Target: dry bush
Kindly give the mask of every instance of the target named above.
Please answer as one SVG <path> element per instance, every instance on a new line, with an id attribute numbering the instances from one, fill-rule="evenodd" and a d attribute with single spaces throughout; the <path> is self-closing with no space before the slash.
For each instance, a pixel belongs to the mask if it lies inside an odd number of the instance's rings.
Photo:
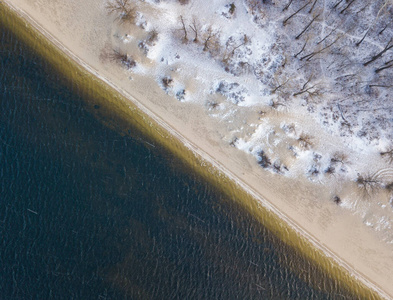
<path id="1" fill-rule="evenodd" d="M 232 16 L 235 12 L 236 7 L 234 3 L 230 3 L 232 4 L 229 4 L 229 12 Z"/>
<path id="2" fill-rule="evenodd" d="M 299 144 L 302 148 L 307 149 L 311 148 L 312 144 L 313 145 L 312 141 L 313 137 L 309 135 L 302 133 L 298 139 Z"/>
<path id="3" fill-rule="evenodd" d="M 136 15 L 136 9 L 131 4 L 131 0 L 111 0 L 106 3 L 106 8 L 109 14 L 117 14 L 117 15 L 116 19 L 120 21 L 120 23 L 129 23 L 133 24 L 135 23 Z"/>
<path id="4" fill-rule="evenodd" d="M 333 202 L 337 204 L 337 205 L 341 204 L 341 200 L 342 201 L 339 196 L 338 197 L 337 195 L 333 197 Z"/>
<path id="5" fill-rule="evenodd" d="M 263 150 L 262 149 L 259 153 L 258 151 L 258 156 L 260 159 L 258 162 L 258 164 L 264 168 L 268 168 L 271 164 L 271 162 L 269 158 L 268 158 Z"/>
<path id="6" fill-rule="evenodd" d="M 393 163 L 393 148 L 392 148 L 388 150 L 383 152 L 380 152 L 380 155 L 388 160 L 389 163 Z"/>
<path id="7" fill-rule="evenodd" d="M 324 170 L 324 173 L 330 175 L 334 174 L 335 172 L 335 168 L 331 165 L 329 166 L 328 167 L 328 168 Z"/>
<path id="8" fill-rule="evenodd" d="M 155 44 L 154 43 L 158 40 L 158 31 L 156 29 L 152 29 L 148 34 L 148 36 L 146 40 L 147 44 L 151 46 Z"/>
<path id="9" fill-rule="evenodd" d="M 208 101 L 207 104 L 207 106 L 209 110 L 213 110 L 217 108 L 220 104 L 218 102 L 214 101 Z"/>
<path id="10" fill-rule="evenodd" d="M 276 110 L 277 110 L 280 106 L 285 107 L 287 106 L 283 103 L 277 101 L 271 100 L 269 104 L 270 107 Z"/>
<path id="11" fill-rule="evenodd" d="M 169 77 L 163 77 L 161 81 L 162 85 L 164 90 L 168 90 L 171 86 L 173 81 L 173 79 Z"/>
<path id="12" fill-rule="evenodd" d="M 119 63 L 128 69 L 130 69 L 136 66 L 136 62 L 133 58 L 128 56 L 128 54 L 122 52 L 114 49 L 111 53 L 108 54 L 108 57 L 111 61 Z"/>
<path id="13" fill-rule="evenodd" d="M 334 164 L 341 163 L 341 165 L 347 164 L 348 162 L 348 155 L 344 153 L 340 152 L 335 152 L 333 155 L 332 159 L 331 157 L 331 163 Z"/>

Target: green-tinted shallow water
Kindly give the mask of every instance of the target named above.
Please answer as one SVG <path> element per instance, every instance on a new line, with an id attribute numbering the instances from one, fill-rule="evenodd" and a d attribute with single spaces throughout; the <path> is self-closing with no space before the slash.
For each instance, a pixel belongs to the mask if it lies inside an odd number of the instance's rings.
<path id="1" fill-rule="evenodd" d="M 320 272 L 318 268 L 306 261 L 281 242 L 235 202 L 216 190 L 199 176 L 190 172 L 184 164 L 135 128 L 129 127 L 126 136 L 103 125 L 102 114 L 92 113 L 85 103 L 92 103 L 95 99 L 85 99 L 77 84 L 69 85 L 46 61 L 41 59 L 6 28 L 0 27 L 0 182 L 0 299 L 356 299 L 337 282 Z M 104 108 L 98 104 L 94 109 L 98 112 Z M 306 269 L 299 271 L 300 264 Z"/>

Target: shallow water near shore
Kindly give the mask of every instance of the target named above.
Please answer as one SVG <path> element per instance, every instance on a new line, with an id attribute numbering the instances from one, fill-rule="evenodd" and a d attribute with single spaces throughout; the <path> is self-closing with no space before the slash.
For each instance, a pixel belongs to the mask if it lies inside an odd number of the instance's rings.
<path id="1" fill-rule="evenodd" d="M 186 166 L 152 140 L 134 128 L 127 129 L 127 136 L 108 128 L 86 106 L 86 102 L 76 80 L 74 90 L 65 85 L 63 78 L 3 27 L 0 32 L 0 103 L 1 107 L 0 150 L 0 195 L 0 233 L 2 237 L 0 256 L 2 271 L 0 277 L 0 297 L 6 299 L 52 298 L 57 299 L 281 299 L 354 299 L 338 283 L 319 272 L 318 285 L 312 284 L 309 275 L 317 272 L 311 263 L 301 263 L 309 269 L 295 270 L 298 262 L 289 260 L 294 254 L 240 206 L 221 194 L 197 175 L 190 173 Z M 93 108 L 98 112 L 104 107 L 97 105 Z"/>

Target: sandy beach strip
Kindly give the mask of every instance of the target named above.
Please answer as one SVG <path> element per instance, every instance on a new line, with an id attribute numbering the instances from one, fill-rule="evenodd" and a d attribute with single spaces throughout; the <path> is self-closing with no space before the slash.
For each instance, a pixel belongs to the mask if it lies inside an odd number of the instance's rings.
<path id="1" fill-rule="evenodd" d="M 192 169 L 199 173 L 230 195 L 236 195 L 236 199 L 240 202 L 267 227 L 285 242 L 303 252 L 310 259 L 314 260 L 337 278 L 348 284 L 349 288 L 356 290 L 360 297 L 369 298 L 378 298 L 377 294 L 381 297 L 388 299 L 392 297 L 393 291 L 388 281 L 393 270 L 389 267 L 392 263 L 392 254 L 389 248 L 384 248 L 381 243 L 370 244 L 376 254 L 370 259 L 376 262 L 376 266 L 385 264 L 386 268 L 382 270 L 377 267 L 367 267 L 370 261 L 362 262 L 365 253 L 356 249 L 373 240 L 370 233 L 355 228 L 357 224 L 341 228 L 344 233 L 337 233 L 345 236 L 340 239 L 348 240 L 352 231 L 356 232 L 356 236 L 362 236 L 366 240 L 361 240 L 351 246 L 349 242 L 345 245 L 335 245 L 333 237 L 335 228 L 328 232 L 320 231 L 319 235 L 312 232 L 302 212 L 289 215 L 284 207 L 286 202 L 273 199 L 272 194 L 257 187 L 260 178 L 258 172 L 248 176 L 243 174 L 249 171 L 248 167 L 242 169 L 242 165 L 248 166 L 247 158 L 240 157 L 236 163 L 225 157 L 234 149 L 215 149 L 211 142 L 200 141 L 199 136 L 192 133 L 186 134 L 181 130 L 180 121 L 170 123 L 171 115 L 165 108 L 154 110 L 155 104 L 149 104 L 147 100 L 140 97 L 141 93 L 133 95 L 132 90 L 125 87 L 125 83 L 109 73 L 104 74 L 101 65 L 87 62 L 76 41 L 69 41 L 62 39 L 49 30 L 49 24 L 44 22 L 44 15 L 37 19 L 40 13 L 36 11 L 36 15 L 30 14 L 32 10 L 31 5 L 24 1 L 16 1 L 12 4 L 7 0 L 6 4 L 50 41 L 65 54 L 86 71 L 98 78 L 112 89 L 101 86 L 102 91 L 106 90 L 107 94 L 104 98 L 113 98 L 112 109 L 116 110 L 124 122 L 131 116 L 132 121 L 139 124 L 156 139 L 180 158 L 188 163 Z M 354 247 L 347 249 L 348 253 L 341 255 L 340 248 L 349 246 Z M 64 65 L 59 63 L 59 71 L 68 72 Z M 111 97 L 114 89 L 120 96 Z M 322 240 L 325 233 L 330 240 Z M 277 182 L 278 188 L 286 182 Z M 33 30 L 29 28 L 29 34 L 35 35 Z M 121 100 L 121 96 L 132 101 Z M 345 259 L 351 256 L 352 251 L 352 260 Z M 95 79 L 84 79 L 89 82 Z M 53 64 L 57 58 L 53 56 Z M 86 76 L 81 72 L 80 77 Z M 46 52 L 42 56 L 48 56 Z M 45 51 L 56 51 L 47 49 Z"/>

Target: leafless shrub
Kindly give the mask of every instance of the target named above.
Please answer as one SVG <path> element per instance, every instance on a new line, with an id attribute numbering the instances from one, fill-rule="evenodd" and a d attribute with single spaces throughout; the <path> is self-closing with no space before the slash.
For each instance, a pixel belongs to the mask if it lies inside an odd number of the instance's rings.
<path id="1" fill-rule="evenodd" d="M 263 150 L 262 150 L 257 154 L 259 158 L 258 164 L 264 168 L 268 168 L 271 164 L 271 162 L 269 158 L 268 158 Z"/>
<path id="2" fill-rule="evenodd" d="M 286 105 L 283 103 L 276 101 L 271 100 L 269 104 L 270 107 L 274 109 L 277 109 L 281 106 L 285 107 Z"/>
<path id="3" fill-rule="evenodd" d="M 325 169 L 324 173 L 330 175 L 334 174 L 335 173 L 335 169 L 334 166 L 330 165 L 329 165 L 327 169 Z"/>
<path id="4" fill-rule="evenodd" d="M 108 55 L 109 60 L 119 63 L 128 69 L 130 69 L 136 66 L 136 61 L 131 57 L 127 54 L 117 50 L 113 49 L 114 50 L 110 53 Z"/>
<path id="5" fill-rule="evenodd" d="M 169 89 L 171 87 L 173 80 L 172 78 L 168 77 L 163 77 L 161 81 L 162 85 L 164 89 L 165 90 Z"/>
<path id="6" fill-rule="evenodd" d="M 278 174 L 282 174 L 285 172 L 283 171 L 288 171 L 288 168 L 278 160 L 277 160 L 273 163 L 272 168 L 273 172 L 274 172 Z"/>
<path id="7" fill-rule="evenodd" d="M 219 105 L 219 103 L 215 101 L 208 101 L 207 104 L 208 108 L 210 109 L 208 110 L 213 110 L 217 108 Z"/>
<path id="8" fill-rule="evenodd" d="M 320 172 L 319 166 L 317 164 L 313 164 L 309 170 L 308 171 L 309 175 L 313 176 L 317 176 Z"/>
<path id="9" fill-rule="evenodd" d="M 146 40 L 148 45 L 154 45 L 154 44 L 158 39 L 158 31 L 156 29 L 152 29 L 148 34 L 148 36 Z"/>
<path id="10" fill-rule="evenodd" d="M 218 52 L 218 50 L 220 47 L 218 39 L 220 32 L 219 30 L 213 30 L 212 26 L 209 26 L 207 30 L 204 32 L 203 37 L 203 44 L 204 46 L 203 51 L 208 51 L 212 54 L 216 52 Z"/>
<path id="11" fill-rule="evenodd" d="M 230 142 L 230 146 L 235 147 L 236 147 L 236 143 L 238 140 L 237 136 L 236 138 L 235 136 L 234 139 Z"/>
<path id="12" fill-rule="evenodd" d="M 231 3 L 229 6 L 229 12 L 232 16 L 235 12 L 236 7 L 234 3 Z"/>
<path id="13" fill-rule="evenodd" d="M 147 54 L 149 51 L 149 46 L 154 46 L 155 43 L 158 39 L 158 32 L 155 28 L 148 33 L 148 34 L 145 40 L 143 40 L 138 43 L 138 47 L 142 50 L 144 54 Z"/>
<path id="14" fill-rule="evenodd" d="M 298 140 L 300 146 L 305 149 L 309 149 L 313 145 L 312 140 L 314 138 L 309 135 L 302 133 L 297 140 Z"/>
<path id="15" fill-rule="evenodd" d="M 339 164 L 343 165 L 348 163 L 348 155 L 344 153 L 340 152 L 335 152 L 337 153 L 334 153 L 331 159 L 331 163 L 334 164 L 341 163 Z"/>
<path id="16" fill-rule="evenodd" d="M 342 201 L 339 196 L 337 196 L 337 195 L 333 197 L 333 202 L 337 204 L 337 205 L 341 204 Z"/>
<path id="17" fill-rule="evenodd" d="M 185 99 L 186 91 L 185 89 L 182 89 L 176 92 L 176 97 L 179 101 L 183 101 Z"/>
<path id="18" fill-rule="evenodd" d="M 106 4 L 106 8 L 109 14 L 117 14 L 117 15 L 116 19 L 120 21 L 120 23 L 131 23 L 131 24 L 135 23 L 136 15 L 136 9 L 131 4 L 131 0 L 108 0 Z"/>

